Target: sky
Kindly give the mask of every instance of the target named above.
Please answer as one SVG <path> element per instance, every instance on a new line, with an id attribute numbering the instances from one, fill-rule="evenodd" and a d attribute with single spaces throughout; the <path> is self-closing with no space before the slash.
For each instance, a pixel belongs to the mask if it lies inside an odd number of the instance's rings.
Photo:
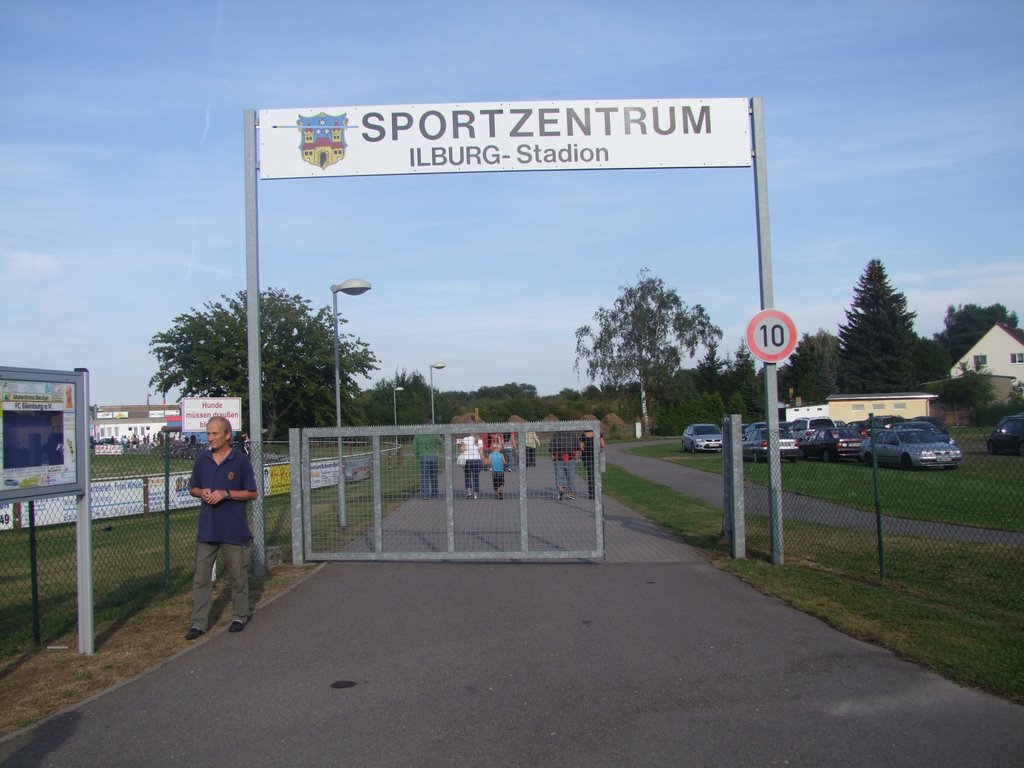
<path id="1" fill-rule="evenodd" d="M 1024 314 L 1024 55 L 1024 3 L 1011 1 L 715 2 L 408 2 L 291 4 L 275 2 L 0 2 L 0 366 L 90 371 L 90 400 L 97 405 L 136 404 L 161 397 L 148 383 L 158 368 L 149 343 L 178 317 L 246 289 L 243 110 L 487 102 L 762 97 L 764 106 L 774 305 L 794 318 L 798 334 L 837 330 L 868 261 L 880 258 L 894 288 L 906 295 L 920 336 L 941 332 L 948 305 L 1000 303 Z M 720 353 L 734 353 L 760 304 L 753 173 L 750 168 L 483 173 L 262 181 L 258 182 L 259 285 L 301 296 L 315 308 L 331 306 L 330 285 L 355 277 L 370 281 L 374 288 L 360 297 L 338 296 L 344 331 L 368 343 L 381 362 L 364 386 L 445 363 L 432 377 L 441 392 L 525 382 L 545 395 L 591 383 L 575 369 L 575 332 L 646 268 L 692 306 L 700 304 L 723 331 Z"/>

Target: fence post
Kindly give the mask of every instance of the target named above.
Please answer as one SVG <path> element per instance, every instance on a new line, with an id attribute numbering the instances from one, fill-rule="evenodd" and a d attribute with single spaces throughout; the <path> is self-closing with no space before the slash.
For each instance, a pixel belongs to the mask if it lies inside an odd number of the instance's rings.
<path id="1" fill-rule="evenodd" d="M 872 412 L 868 420 L 871 457 L 876 524 L 876 530 L 878 550 L 880 583 L 884 583 L 885 574 L 884 551 L 883 528 L 877 458 L 877 453 L 875 447 L 875 434 L 876 422 Z"/>
<path id="2" fill-rule="evenodd" d="M 304 542 L 303 507 L 304 498 L 303 483 L 309 472 L 308 455 L 305 461 L 302 452 L 302 430 L 297 428 L 289 428 L 288 433 L 289 437 L 290 497 L 291 529 L 292 563 L 296 565 L 304 564 Z"/>
<path id="3" fill-rule="evenodd" d="M 170 528 L 169 524 L 170 504 L 169 478 L 170 474 L 170 443 L 168 432 L 163 432 L 164 458 L 164 498 L 163 533 L 164 555 L 164 580 L 166 593 L 171 594 L 170 557 Z"/>
<path id="4" fill-rule="evenodd" d="M 725 502 L 725 518 L 723 522 L 724 531 L 730 542 L 731 556 L 735 559 L 745 559 L 745 515 L 744 500 L 741 431 L 741 416 L 733 414 L 725 418 L 722 425 L 723 437 L 724 484 Z"/>
<path id="5" fill-rule="evenodd" d="M 35 645 L 39 646 L 41 642 L 40 609 L 39 601 L 37 544 L 34 505 L 34 501 L 29 500 L 28 505 L 29 529 L 30 569 L 33 627 L 33 636 Z"/>

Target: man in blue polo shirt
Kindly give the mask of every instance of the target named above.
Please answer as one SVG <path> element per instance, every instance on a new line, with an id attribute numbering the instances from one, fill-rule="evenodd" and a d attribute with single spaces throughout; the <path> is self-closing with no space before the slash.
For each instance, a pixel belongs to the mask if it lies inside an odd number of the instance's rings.
<path id="1" fill-rule="evenodd" d="M 237 632 L 243 630 L 250 617 L 248 583 L 248 557 L 251 541 L 246 512 L 247 502 L 257 498 L 257 485 L 252 466 L 247 454 L 231 447 L 232 427 L 226 417 L 214 416 L 207 423 L 208 450 L 197 455 L 189 484 L 190 494 L 202 501 L 199 517 L 196 550 L 196 567 L 193 585 L 194 604 L 191 627 L 186 634 L 186 640 L 195 640 L 207 631 L 211 602 L 211 574 L 218 554 L 222 554 L 232 587 L 233 618 L 228 631 Z"/>

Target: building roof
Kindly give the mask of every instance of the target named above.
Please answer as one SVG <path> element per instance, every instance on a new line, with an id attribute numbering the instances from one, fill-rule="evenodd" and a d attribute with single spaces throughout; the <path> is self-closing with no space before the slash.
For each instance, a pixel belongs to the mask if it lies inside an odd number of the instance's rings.
<path id="1" fill-rule="evenodd" d="M 839 400 L 886 400 L 899 399 L 903 400 L 914 399 L 937 399 L 937 394 L 922 392 L 906 392 L 898 393 L 878 393 L 856 394 L 832 394 L 826 397 L 826 401 Z"/>
<path id="2" fill-rule="evenodd" d="M 1010 327 L 998 321 L 995 325 L 1004 331 L 1024 347 L 1024 330 Z"/>

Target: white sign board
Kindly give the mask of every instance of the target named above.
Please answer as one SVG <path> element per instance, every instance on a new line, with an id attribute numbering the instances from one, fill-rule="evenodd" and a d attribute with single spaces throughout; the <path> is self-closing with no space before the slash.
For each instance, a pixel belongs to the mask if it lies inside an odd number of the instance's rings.
<path id="1" fill-rule="evenodd" d="M 234 431 L 241 430 L 241 397 L 224 397 L 222 398 L 182 398 L 181 403 L 182 432 L 205 432 L 208 420 L 215 416 L 221 416 L 228 419 Z"/>
<path id="2" fill-rule="evenodd" d="M 654 99 L 540 102 L 499 102 L 397 106 L 345 106 L 263 110 L 259 112 L 259 169 L 260 179 L 431 173 L 646 168 L 751 167 L 750 100 L 738 99 Z"/>

